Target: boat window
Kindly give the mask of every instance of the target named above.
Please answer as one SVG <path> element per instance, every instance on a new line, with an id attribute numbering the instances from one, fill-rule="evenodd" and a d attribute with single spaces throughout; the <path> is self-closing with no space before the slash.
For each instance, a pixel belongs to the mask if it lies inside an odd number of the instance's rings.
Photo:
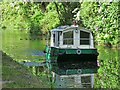
<path id="1" fill-rule="evenodd" d="M 90 37 L 90 33 L 82 31 L 80 31 L 80 45 L 89 45 L 90 43 L 90 39 L 89 41 Z"/>
<path id="2" fill-rule="evenodd" d="M 53 34 L 53 42 L 55 45 L 55 34 Z"/>
<path id="3" fill-rule="evenodd" d="M 69 32 L 64 32 L 63 35 L 63 44 L 66 45 L 73 45 L 73 31 L 67 31 Z"/>
<path id="4" fill-rule="evenodd" d="M 58 32 L 58 47 L 60 43 L 60 32 Z"/>

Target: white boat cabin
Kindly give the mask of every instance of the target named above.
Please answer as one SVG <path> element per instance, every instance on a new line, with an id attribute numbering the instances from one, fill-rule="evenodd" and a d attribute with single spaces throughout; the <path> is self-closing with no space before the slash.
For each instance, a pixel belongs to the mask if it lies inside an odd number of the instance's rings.
<path id="1" fill-rule="evenodd" d="M 94 48 L 93 36 L 91 31 L 84 28 L 81 28 L 76 25 L 77 26 L 73 25 L 71 26 L 61 26 L 55 29 L 51 30 L 51 42 L 50 46 L 52 47 L 65 48 L 84 48 L 89 49 L 87 48 L 91 49 L 89 48 Z"/>

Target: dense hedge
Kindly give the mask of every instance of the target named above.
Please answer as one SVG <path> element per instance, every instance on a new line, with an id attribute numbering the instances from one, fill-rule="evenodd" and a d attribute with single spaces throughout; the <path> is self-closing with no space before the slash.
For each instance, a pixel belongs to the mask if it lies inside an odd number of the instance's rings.
<path id="1" fill-rule="evenodd" d="M 101 2 L 85 2 L 81 4 L 80 12 L 80 16 L 82 19 L 83 23 L 86 27 L 91 29 L 94 33 L 96 37 L 95 40 L 99 43 L 110 45 L 118 45 L 119 41 L 118 36 L 119 27 L 118 26 L 118 4 L 120 3 L 114 2 L 103 2 L 105 3 Z"/>

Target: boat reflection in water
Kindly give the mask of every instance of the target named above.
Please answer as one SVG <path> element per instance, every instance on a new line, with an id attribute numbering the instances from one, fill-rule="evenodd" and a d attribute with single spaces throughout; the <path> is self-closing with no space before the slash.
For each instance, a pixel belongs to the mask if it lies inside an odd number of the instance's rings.
<path id="1" fill-rule="evenodd" d="M 94 46 L 93 36 L 91 31 L 84 28 L 82 28 L 76 25 L 71 25 L 73 26 L 61 26 L 52 30 L 51 31 L 50 37 L 51 37 L 50 41 L 50 45 L 47 45 L 46 48 L 45 53 L 46 51 L 46 63 L 49 70 L 50 71 L 54 73 L 54 75 L 61 77 L 66 76 L 70 76 L 68 77 L 75 75 L 83 75 L 80 77 L 92 75 L 92 77 L 94 73 L 97 73 L 98 68 L 99 68 L 97 60 L 98 54 L 97 50 Z"/>

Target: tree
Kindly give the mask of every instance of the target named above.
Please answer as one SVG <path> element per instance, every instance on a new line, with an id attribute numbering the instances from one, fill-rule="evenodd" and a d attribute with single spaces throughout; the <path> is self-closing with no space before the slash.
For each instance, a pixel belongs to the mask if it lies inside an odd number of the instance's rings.
<path id="1" fill-rule="evenodd" d="M 119 31 L 118 24 L 118 3 L 114 2 L 98 2 L 100 3 L 96 2 L 84 2 L 81 4 L 80 13 L 80 17 L 82 18 L 83 22 L 83 23 L 85 26 L 86 27 L 91 29 L 94 33 L 96 37 L 96 41 L 99 43 L 108 45 L 112 46 L 110 45 L 118 45 L 119 42 L 118 37 L 118 29 Z"/>

